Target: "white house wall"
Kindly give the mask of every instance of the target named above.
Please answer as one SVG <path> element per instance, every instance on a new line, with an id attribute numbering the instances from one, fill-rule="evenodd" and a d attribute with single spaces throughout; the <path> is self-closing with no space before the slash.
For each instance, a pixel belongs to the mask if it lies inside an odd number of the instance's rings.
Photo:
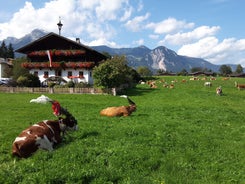
<path id="1" fill-rule="evenodd" d="M 8 67 L 7 63 L 3 62 L 0 62 L 0 78 L 3 78 L 4 76 L 5 71 L 4 70 Z"/>
<path id="2" fill-rule="evenodd" d="M 72 80 L 76 83 L 81 83 L 79 82 L 87 83 L 92 85 L 93 83 L 92 75 L 92 71 L 90 70 L 81 70 L 75 69 L 77 70 L 71 69 L 69 70 L 61 70 L 61 77 L 68 82 Z M 35 69 L 31 69 L 30 72 L 31 74 L 35 74 L 33 73 L 38 72 L 38 76 L 41 83 L 47 79 L 45 78 L 44 77 L 44 73 L 47 72 L 49 73 L 48 77 L 56 76 L 55 74 L 55 70 L 47 70 L 43 69 L 41 70 Z M 83 77 L 82 79 L 78 78 L 71 79 L 67 77 L 70 70 L 72 72 L 72 76 L 79 76 L 79 72 L 83 72 Z"/>
<path id="3" fill-rule="evenodd" d="M 4 77 L 3 76 L 3 68 L 1 63 L 0 65 L 0 78 Z"/>

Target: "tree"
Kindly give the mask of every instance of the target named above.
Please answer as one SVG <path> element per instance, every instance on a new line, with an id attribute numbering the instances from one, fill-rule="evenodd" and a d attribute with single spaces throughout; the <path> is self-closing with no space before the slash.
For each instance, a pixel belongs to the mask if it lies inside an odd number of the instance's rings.
<path id="1" fill-rule="evenodd" d="M 0 57 L 5 58 L 7 58 L 7 47 L 4 41 L 1 43 L 0 50 Z"/>
<path id="2" fill-rule="evenodd" d="M 238 63 L 235 73 L 241 74 L 242 72 L 243 74 L 243 67 L 239 64 Z"/>
<path id="3" fill-rule="evenodd" d="M 179 75 L 186 76 L 188 73 L 189 72 L 185 69 L 183 69 L 177 74 Z"/>
<path id="4" fill-rule="evenodd" d="M 192 69 L 191 67 L 191 72 L 193 73 L 196 72 L 203 71 L 205 70 L 201 67 L 193 67 Z"/>
<path id="5" fill-rule="evenodd" d="M 230 66 L 226 65 L 221 65 L 221 67 L 219 69 L 221 75 L 226 76 L 232 73 L 232 70 Z"/>
<path id="6" fill-rule="evenodd" d="M 127 84 L 132 85 L 130 84 L 135 83 L 139 81 L 137 81 L 140 77 L 135 70 L 127 66 L 127 62 L 125 57 L 123 56 L 114 56 L 114 57 L 105 61 L 105 62 L 94 68 L 93 73 L 94 83 L 96 86 L 100 86 L 105 88 L 109 88 L 118 87 L 123 84 Z"/>
<path id="7" fill-rule="evenodd" d="M 103 56 L 104 55 L 109 59 L 113 58 L 112 57 L 108 52 L 102 52 Z"/>
<path id="8" fill-rule="evenodd" d="M 15 58 L 14 51 L 12 44 L 11 43 L 8 45 L 7 52 L 7 58 Z"/>
<path id="9" fill-rule="evenodd" d="M 19 58 L 14 61 L 13 64 L 13 80 L 17 81 L 16 80 L 21 76 L 24 76 L 29 73 L 29 71 L 21 66 L 22 63 L 26 61 L 26 58 L 22 57 L 24 58 Z"/>
<path id="10" fill-rule="evenodd" d="M 144 77 L 148 76 L 152 76 L 152 72 L 148 67 L 144 66 L 139 66 L 137 69 L 138 74 L 139 74 Z"/>
<path id="11" fill-rule="evenodd" d="M 5 58 L 14 58 L 14 50 L 11 43 L 7 46 L 9 47 L 7 47 L 4 41 L 1 43 L 0 50 L 0 57 Z"/>

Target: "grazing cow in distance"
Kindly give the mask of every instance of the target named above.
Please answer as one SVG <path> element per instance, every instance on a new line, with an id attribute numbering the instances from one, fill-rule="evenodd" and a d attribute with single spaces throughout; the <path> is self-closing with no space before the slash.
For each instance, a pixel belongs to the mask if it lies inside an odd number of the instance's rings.
<path id="1" fill-rule="evenodd" d="M 222 93 L 222 89 L 220 85 L 219 87 L 216 88 L 216 94 L 220 96 L 221 96 L 223 92 Z"/>
<path id="2" fill-rule="evenodd" d="M 205 82 L 204 85 L 205 86 L 211 87 L 212 85 L 212 83 L 210 82 Z"/>
<path id="3" fill-rule="evenodd" d="M 238 84 L 236 81 L 235 83 L 235 87 L 239 88 L 238 89 L 238 90 L 245 89 L 245 84 Z"/>
<path id="4" fill-rule="evenodd" d="M 20 133 L 13 143 L 12 150 L 12 155 L 15 156 L 22 158 L 26 158 L 30 156 L 36 151 L 39 149 L 43 149 L 45 150 L 52 151 L 54 145 L 59 144 L 62 140 L 62 134 L 64 135 L 65 131 L 68 130 L 78 130 L 77 121 L 67 110 L 63 109 L 63 113 L 66 117 L 65 118 L 59 117 L 59 119 L 57 120 L 45 120 L 31 126 Z"/>
<path id="5" fill-rule="evenodd" d="M 100 115 L 103 116 L 113 117 L 118 116 L 130 116 L 132 112 L 136 111 L 136 104 L 130 99 L 125 95 L 123 95 L 119 97 L 121 97 L 127 98 L 127 99 L 129 103 L 129 105 L 127 106 L 110 107 L 104 109 L 100 111 Z"/>
<path id="6" fill-rule="evenodd" d="M 156 81 L 147 81 L 147 83 L 150 87 L 151 88 L 157 88 Z"/>

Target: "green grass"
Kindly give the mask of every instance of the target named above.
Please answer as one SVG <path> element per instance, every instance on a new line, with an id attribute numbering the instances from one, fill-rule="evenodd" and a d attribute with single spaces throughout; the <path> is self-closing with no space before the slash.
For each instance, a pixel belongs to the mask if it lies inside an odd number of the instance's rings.
<path id="1" fill-rule="evenodd" d="M 239 91 L 234 86 L 235 81 L 245 84 L 245 79 L 232 78 L 227 81 L 223 81 L 219 78 L 213 82 L 213 87 L 203 87 L 204 81 L 189 81 L 188 77 L 163 77 L 169 84 L 172 79 L 178 79 L 174 89 L 163 88 L 159 82 L 157 89 L 151 89 L 146 85 L 140 85 L 125 92 L 137 105 L 138 109 L 132 116 L 116 118 L 100 117 L 99 111 L 104 108 L 110 106 L 127 105 L 127 101 L 123 98 L 106 95 L 92 95 L 46 94 L 51 98 L 57 100 L 77 118 L 80 129 L 76 132 L 69 133 L 61 144 L 52 152 L 38 151 L 31 158 L 18 160 L 11 157 L 12 142 L 19 133 L 31 124 L 46 119 L 56 119 L 52 114 L 51 105 L 33 104 L 29 103 L 30 99 L 38 97 L 40 94 L 10 94 L 0 93 L 0 108 L 1 112 L 0 133 L 0 183 L 114 183 L 161 184 L 165 183 L 176 184 L 200 184 L 215 183 L 213 184 L 245 183 L 245 155 L 244 151 L 245 145 L 245 127 L 244 123 L 245 117 L 245 91 Z M 224 94 L 223 96 L 217 96 L 214 89 L 221 84 Z M 186 83 L 181 82 L 182 78 L 188 79 Z"/>

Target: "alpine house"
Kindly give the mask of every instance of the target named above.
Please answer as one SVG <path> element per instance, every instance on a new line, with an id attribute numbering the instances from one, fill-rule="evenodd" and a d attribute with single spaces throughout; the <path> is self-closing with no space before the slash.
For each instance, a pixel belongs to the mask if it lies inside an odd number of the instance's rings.
<path id="1" fill-rule="evenodd" d="M 27 55 L 27 59 L 23 64 L 22 62 L 22 67 L 28 69 L 31 74 L 38 76 L 40 81 L 43 85 L 47 84 L 48 79 L 53 78 L 58 78 L 63 81 L 67 82 L 72 80 L 76 83 L 81 83 L 93 84 L 92 71 L 93 67 L 99 65 L 103 61 L 107 59 L 106 56 L 96 51 L 91 48 L 80 43 L 80 39 L 76 39 L 76 41 L 71 40 L 52 32 L 16 50 L 15 51 Z"/>

